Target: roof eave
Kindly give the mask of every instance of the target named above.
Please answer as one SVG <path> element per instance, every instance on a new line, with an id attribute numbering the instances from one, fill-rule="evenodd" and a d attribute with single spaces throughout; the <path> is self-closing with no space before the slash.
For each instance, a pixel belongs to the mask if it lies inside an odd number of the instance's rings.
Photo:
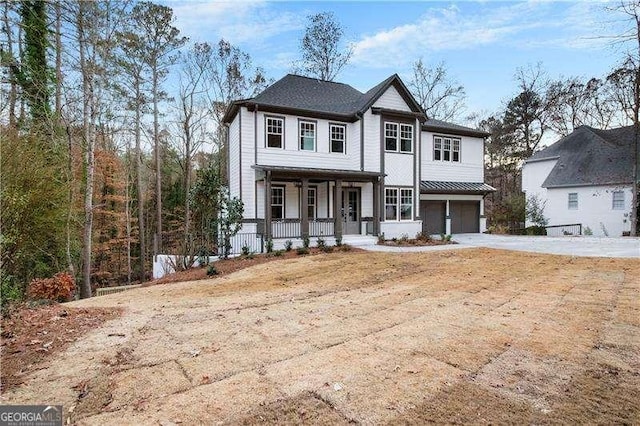
<path id="1" fill-rule="evenodd" d="M 463 136 L 485 138 L 490 136 L 490 133 L 478 130 L 468 129 L 453 129 L 445 127 L 429 125 L 424 124 L 426 125 L 422 125 L 422 130 L 437 133 L 448 135 Z"/>

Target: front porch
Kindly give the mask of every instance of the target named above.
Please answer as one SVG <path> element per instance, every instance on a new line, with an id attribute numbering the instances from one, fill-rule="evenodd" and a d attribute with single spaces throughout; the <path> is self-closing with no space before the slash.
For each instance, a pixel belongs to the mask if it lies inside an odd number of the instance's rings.
<path id="1" fill-rule="evenodd" d="M 380 173 L 372 172 L 281 167 L 273 166 L 254 166 L 257 172 L 256 191 L 257 233 L 263 236 L 265 240 L 329 237 L 341 239 L 346 235 L 378 235 L 380 228 L 380 191 L 382 177 Z"/>

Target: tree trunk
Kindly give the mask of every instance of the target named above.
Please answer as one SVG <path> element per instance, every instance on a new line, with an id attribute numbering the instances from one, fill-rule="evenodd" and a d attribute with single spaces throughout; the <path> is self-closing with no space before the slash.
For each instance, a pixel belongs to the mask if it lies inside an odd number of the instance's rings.
<path id="1" fill-rule="evenodd" d="M 83 105 L 83 134 L 85 145 L 85 157 L 86 179 L 84 202 L 84 209 L 85 217 L 83 233 L 83 249 L 82 253 L 83 267 L 83 279 L 81 287 L 80 297 L 85 299 L 92 296 L 91 282 L 93 207 L 93 193 L 95 162 L 95 155 L 94 151 L 95 145 L 93 126 L 93 89 L 92 72 L 87 61 L 87 42 L 85 35 L 84 9 L 90 5 L 80 1 L 78 12 L 78 31 L 80 62 L 82 77 Z"/>
<path id="2" fill-rule="evenodd" d="M 15 72 L 17 67 L 13 53 L 13 48 L 12 31 L 9 18 L 9 6 L 10 2 L 4 2 L 4 7 L 3 18 L 5 31 L 7 39 L 7 54 L 12 62 L 9 67 L 9 78 L 10 86 L 8 100 L 9 125 L 13 128 L 16 124 L 16 117 L 15 113 L 17 94 L 17 85 Z"/>
<path id="3" fill-rule="evenodd" d="M 142 162 L 141 137 L 141 114 L 142 102 L 139 76 L 135 80 L 136 89 L 135 124 L 136 161 L 137 194 L 138 206 L 138 224 L 139 234 L 140 256 L 140 281 L 143 282 L 146 280 L 146 273 L 145 269 L 146 263 L 146 245 L 144 207 L 144 196 L 142 172 L 143 165 Z"/>
<path id="4" fill-rule="evenodd" d="M 59 120 L 61 116 L 62 96 L 62 54 L 61 27 L 61 6 L 59 1 L 55 3 L 56 26 L 55 33 L 56 67 L 55 71 L 56 75 L 55 92 L 55 111 L 56 119 Z"/>
<path id="5" fill-rule="evenodd" d="M 156 175 L 156 239 L 154 239 L 155 246 L 154 249 L 156 255 L 162 248 L 162 190 L 161 185 L 162 181 L 160 148 L 159 133 L 159 124 L 158 120 L 159 116 L 158 105 L 159 101 L 158 86 L 158 73 L 157 66 L 153 66 L 153 71 L 152 93 L 153 101 L 153 111 L 154 121 L 153 125 L 154 137 L 155 159 Z"/>

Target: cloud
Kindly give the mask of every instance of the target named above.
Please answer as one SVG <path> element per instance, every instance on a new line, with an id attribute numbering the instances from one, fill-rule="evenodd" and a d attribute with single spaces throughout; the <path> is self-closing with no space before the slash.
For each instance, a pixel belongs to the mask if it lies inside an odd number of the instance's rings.
<path id="1" fill-rule="evenodd" d="M 237 0 L 235 1 L 178 1 L 168 4 L 173 8 L 176 19 L 176 26 L 193 40 L 202 41 L 214 41 L 222 37 L 235 44 L 239 44 L 248 42 L 261 43 L 270 38 L 286 32 L 297 30 L 304 27 L 304 18 L 290 12 L 279 12 L 275 10 L 264 0 Z"/>
<path id="2" fill-rule="evenodd" d="M 499 43 L 514 48 L 557 47 L 573 49 L 582 49 L 602 47 L 604 42 L 593 37 L 600 24 L 598 11 L 602 10 L 602 4 L 594 2 L 581 2 L 577 4 L 561 4 L 544 1 L 528 1 L 497 6 L 489 3 L 461 9 L 455 5 L 445 8 L 430 8 L 416 21 L 363 36 L 354 43 L 353 63 L 369 67 L 392 67 L 405 66 L 419 57 L 435 52 L 472 49 Z"/>

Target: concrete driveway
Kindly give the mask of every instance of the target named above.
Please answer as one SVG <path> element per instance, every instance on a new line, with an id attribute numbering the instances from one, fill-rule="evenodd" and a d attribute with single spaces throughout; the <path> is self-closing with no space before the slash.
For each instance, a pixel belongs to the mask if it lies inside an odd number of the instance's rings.
<path id="1" fill-rule="evenodd" d="M 453 240 L 465 246 L 482 247 L 541 253 L 580 256 L 599 257 L 640 258 L 640 238 L 623 237 L 617 238 L 610 237 L 606 238 L 580 236 L 576 237 L 567 236 L 559 237 L 535 236 L 516 236 L 481 234 L 457 234 L 453 236 Z"/>

